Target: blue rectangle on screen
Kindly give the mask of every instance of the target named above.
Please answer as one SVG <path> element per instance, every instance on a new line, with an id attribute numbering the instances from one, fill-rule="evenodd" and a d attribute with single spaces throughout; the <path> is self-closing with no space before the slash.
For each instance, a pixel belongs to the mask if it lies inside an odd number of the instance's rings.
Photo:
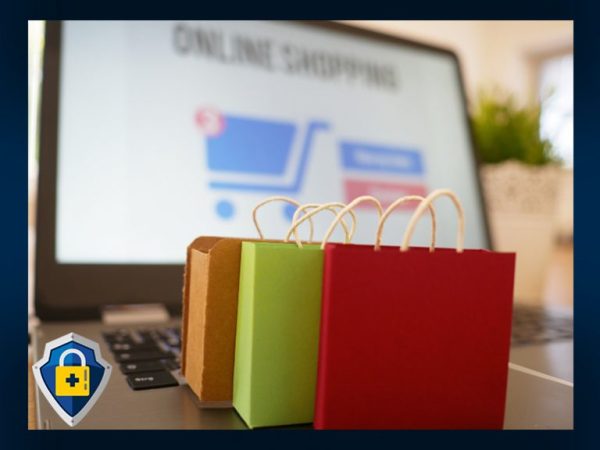
<path id="1" fill-rule="evenodd" d="M 372 172 L 384 172 L 400 174 L 406 174 L 421 175 L 425 172 L 421 153 L 415 150 L 353 142 L 341 142 L 342 160 L 344 168 L 348 169 Z"/>
<path id="2" fill-rule="evenodd" d="M 207 138 L 207 156 L 209 170 L 217 172 L 236 172 L 248 174 L 273 175 L 284 175 L 292 147 L 296 127 L 293 123 L 262 120 L 240 117 L 226 116 L 224 130 L 221 134 Z"/>

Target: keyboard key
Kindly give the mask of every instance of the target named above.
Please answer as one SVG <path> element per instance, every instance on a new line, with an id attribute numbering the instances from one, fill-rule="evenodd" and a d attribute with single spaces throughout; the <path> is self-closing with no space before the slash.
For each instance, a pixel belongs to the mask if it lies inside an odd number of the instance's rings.
<path id="1" fill-rule="evenodd" d="M 171 370 L 175 370 L 180 368 L 180 364 L 176 361 L 172 359 L 165 359 L 161 360 L 161 362 L 167 369 Z"/>
<path id="2" fill-rule="evenodd" d="M 178 384 L 175 378 L 167 371 L 158 371 L 154 372 L 150 372 L 128 375 L 127 380 L 131 388 L 135 390 L 151 389 L 172 386 L 177 386 Z"/>
<path id="3" fill-rule="evenodd" d="M 115 343 L 110 344 L 110 350 L 113 352 L 126 352 L 131 353 L 140 351 L 145 350 L 158 350 L 157 344 L 150 342 L 138 344 L 132 342 L 124 343 L 115 342 Z"/>
<path id="4" fill-rule="evenodd" d="M 120 367 L 122 373 L 126 376 L 128 384 L 135 390 L 159 388 L 179 385 L 177 380 L 170 372 L 180 369 L 180 360 L 181 332 L 179 327 L 158 327 L 154 328 L 113 329 L 103 332 L 103 336 Z"/>
<path id="5" fill-rule="evenodd" d="M 122 373 L 127 374 L 139 373 L 156 371 L 160 371 L 165 369 L 166 365 L 162 362 L 170 360 L 161 360 L 159 361 L 153 360 L 151 361 L 142 361 L 136 362 L 124 363 L 120 365 L 121 371 Z"/>
<path id="6" fill-rule="evenodd" d="M 137 344 L 141 344 L 145 342 L 146 340 L 144 335 L 140 332 L 136 330 L 132 330 L 130 334 L 131 334 L 131 339 Z"/>
<path id="7" fill-rule="evenodd" d="M 167 353 L 171 352 L 171 348 L 164 342 L 162 341 L 158 341 L 157 344 L 158 347 L 162 352 Z"/>
<path id="8" fill-rule="evenodd" d="M 170 354 L 157 351 L 142 351 L 140 352 L 125 352 L 115 353 L 114 357 L 117 362 L 122 363 L 142 361 L 152 360 L 156 360 L 164 358 L 170 358 L 174 356 Z"/>
<path id="9" fill-rule="evenodd" d="M 133 343 L 133 341 L 129 335 L 119 334 L 105 334 L 104 338 L 105 338 L 106 342 L 110 344 L 115 343 Z"/>
<path id="10" fill-rule="evenodd" d="M 117 330 L 113 330 L 105 331 L 102 333 L 105 338 L 111 338 L 117 336 L 128 336 L 129 334 L 129 330 L 125 329 L 119 329 Z"/>

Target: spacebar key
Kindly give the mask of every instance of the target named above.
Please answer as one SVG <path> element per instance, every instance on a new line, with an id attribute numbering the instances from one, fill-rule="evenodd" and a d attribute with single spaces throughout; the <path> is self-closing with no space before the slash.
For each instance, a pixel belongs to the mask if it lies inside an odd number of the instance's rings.
<path id="1" fill-rule="evenodd" d="M 120 363 L 133 362 L 153 360 L 156 360 L 164 358 L 167 358 L 171 355 L 160 351 L 141 351 L 139 352 L 125 352 L 115 353 L 114 357 L 116 361 Z"/>
<path id="2" fill-rule="evenodd" d="M 173 386 L 177 386 L 178 383 L 174 377 L 168 371 L 157 371 L 155 372 L 151 372 L 132 374 L 127 376 L 128 383 L 132 389 L 137 390 L 149 389 Z"/>

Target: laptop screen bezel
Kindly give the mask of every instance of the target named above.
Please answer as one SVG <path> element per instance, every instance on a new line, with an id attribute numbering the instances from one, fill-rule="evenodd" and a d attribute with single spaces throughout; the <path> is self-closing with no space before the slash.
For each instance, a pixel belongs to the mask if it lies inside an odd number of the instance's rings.
<path id="1" fill-rule="evenodd" d="M 61 22 L 49 20 L 46 24 L 40 123 L 40 142 L 36 237 L 35 292 L 34 298 L 36 315 L 43 320 L 75 320 L 99 318 L 102 306 L 123 304 L 160 303 L 165 305 L 173 315 L 180 313 L 183 278 L 183 266 L 169 264 L 159 265 L 143 264 L 59 264 L 56 259 L 56 208 L 57 170 L 60 63 L 61 37 Z M 334 22 L 302 21 L 303 26 L 325 29 L 349 36 L 395 44 L 450 56 L 457 71 L 465 121 L 468 131 L 479 193 L 480 209 L 487 248 L 491 248 L 488 222 L 478 169 L 479 163 L 467 110 L 467 100 L 459 60 L 454 51 Z"/>

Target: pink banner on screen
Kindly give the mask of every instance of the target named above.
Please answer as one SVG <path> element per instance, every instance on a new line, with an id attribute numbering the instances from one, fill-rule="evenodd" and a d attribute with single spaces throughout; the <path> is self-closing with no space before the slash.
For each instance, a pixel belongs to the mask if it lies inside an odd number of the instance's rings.
<path id="1" fill-rule="evenodd" d="M 416 195 L 427 196 L 427 189 L 423 184 L 380 182 L 357 180 L 345 180 L 346 202 L 349 202 L 355 198 L 362 195 L 371 195 L 379 199 L 385 208 L 395 200 L 400 197 L 408 195 Z M 399 209 L 413 209 L 417 203 L 409 203 L 399 206 Z M 362 203 L 357 208 L 373 208 L 374 206 L 369 203 Z"/>

